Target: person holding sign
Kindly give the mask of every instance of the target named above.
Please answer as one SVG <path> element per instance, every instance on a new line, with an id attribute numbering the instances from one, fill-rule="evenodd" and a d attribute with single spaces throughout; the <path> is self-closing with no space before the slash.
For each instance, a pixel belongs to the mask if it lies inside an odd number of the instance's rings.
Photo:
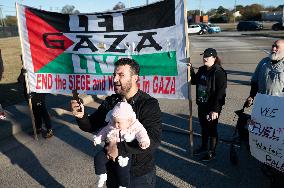
<path id="1" fill-rule="evenodd" d="M 253 103 L 255 95 L 259 93 L 268 95 L 284 97 L 284 40 L 280 39 L 273 43 L 271 48 L 271 52 L 269 56 L 261 60 L 257 66 L 255 71 L 251 79 L 251 88 L 249 97 L 246 99 L 245 104 L 246 107 L 250 107 Z M 284 173 L 274 169 L 274 168 L 267 165 L 268 164 L 263 164 L 262 169 L 264 173 L 269 175 L 273 179 L 271 187 L 284 187 Z"/>
<path id="2" fill-rule="evenodd" d="M 216 148 L 218 140 L 218 136 L 217 129 L 218 119 L 222 109 L 222 107 L 225 103 L 226 92 L 227 82 L 227 78 L 225 70 L 221 67 L 220 60 L 215 49 L 209 48 L 199 55 L 203 55 L 203 61 L 204 65 L 199 68 L 197 73 L 195 74 L 192 66 L 190 67 L 191 73 L 191 83 L 196 86 L 196 102 L 198 106 L 198 116 L 201 127 L 201 131 L 202 143 L 200 147 L 193 152 L 194 155 L 198 155 L 205 154 L 201 159 L 203 161 L 210 161 L 215 158 L 216 154 Z M 210 141 L 209 151 L 208 149 L 208 140 Z"/>
<path id="3" fill-rule="evenodd" d="M 17 79 L 18 81 L 18 83 L 22 84 L 24 89 L 24 96 L 27 101 L 28 101 L 29 97 L 31 98 L 32 107 L 32 111 L 34 116 L 36 131 L 37 134 L 43 134 L 42 123 L 44 122 L 46 129 L 46 134 L 43 136 L 46 138 L 51 138 L 54 134 L 52 127 L 50 116 L 46 107 L 46 103 L 45 101 L 46 95 L 45 93 L 41 93 L 31 92 L 29 95 L 27 92 L 26 83 L 25 79 L 24 74 L 26 74 L 26 69 L 22 68 L 20 74 Z"/>
<path id="4" fill-rule="evenodd" d="M 116 188 L 119 186 L 115 170 L 115 166 L 119 156 L 122 156 L 127 153 L 131 154 L 132 159 L 130 170 L 130 182 L 129 187 L 154 188 L 156 180 L 154 156 L 156 150 L 161 142 L 161 113 L 158 101 L 152 97 L 140 90 L 138 88 L 137 82 L 140 68 L 138 63 L 135 60 L 127 58 L 123 58 L 115 62 L 114 77 L 114 88 L 115 94 L 107 97 L 106 98 L 94 113 L 89 116 L 85 113 L 83 104 L 75 100 L 71 100 L 71 109 L 74 116 L 75 116 L 80 129 L 84 131 L 92 133 L 106 126 L 108 124 L 105 120 L 107 113 L 114 108 L 117 103 L 125 100 L 132 106 L 137 118 L 147 131 L 150 139 L 150 145 L 147 149 L 143 149 L 139 146 L 139 142 L 136 139 L 131 142 L 121 141 L 123 142 L 115 142 L 117 141 L 110 142 L 104 146 L 106 151 L 106 157 L 112 161 L 107 163 L 107 179 L 106 183 L 107 187 L 112 188 L 112 187 Z"/>
<path id="5" fill-rule="evenodd" d="M 270 55 L 267 57 L 261 60 L 257 66 L 255 71 L 251 79 L 251 88 L 249 97 L 246 99 L 245 106 L 248 107 L 252 105 L 254 97 L 255 97 L 257 93 L 265 94 L 269 95 L 278 96 L 284 96 L 284 40 L 282 39 L 274 42 L 272 46 Z"/>

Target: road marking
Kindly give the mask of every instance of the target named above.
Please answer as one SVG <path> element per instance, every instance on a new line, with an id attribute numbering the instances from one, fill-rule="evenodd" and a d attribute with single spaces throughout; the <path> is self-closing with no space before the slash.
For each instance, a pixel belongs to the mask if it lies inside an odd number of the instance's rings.
<path id="1" fill-rule="evenodd" d="M 174 186 L 172 187 L 188 188 L 193 188 L 195 187 L 191 185 L 178 177 L 171 173 L 170 173 L 167 171 L 157 166 L 156 165 L 157 172 L 157 176 L 159 177 L 168 183 L 172 185 Z"/>
<path id="2" fill-rule="evenodd" d="M 266 54 L 270 54 L 270 51 L 266 50 L 263 50 Z"/>

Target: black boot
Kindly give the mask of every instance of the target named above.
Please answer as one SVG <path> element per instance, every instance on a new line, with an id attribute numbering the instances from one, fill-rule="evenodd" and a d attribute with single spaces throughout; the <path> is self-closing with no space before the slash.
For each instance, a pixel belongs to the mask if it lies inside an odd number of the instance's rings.
<path id="1" fill-rule="evenodd" d="M 215 153 L 216 147 L 217 147 L 218 139 L 217 137 L 210 137 L 210 146 L 209 150 Z"/>
<path id="2" fill-rule="evenodd" d="M 202 145 L 200 147 L 193 151 L 193 155 L 199 155 L 204 153 L 207 152 L 208 148 L 208 137 L 206 136 L 202 136 Z"/>
<path id="3" fill-rule="evenodd" d="M 218 140 L 217 137 L 210 137 L 210 146 L 209 150 L 205 156 L 200 159 L 203 161 L 209 161 L 213 160 L 216 156 L 216 153 L 215 152 Z"/>

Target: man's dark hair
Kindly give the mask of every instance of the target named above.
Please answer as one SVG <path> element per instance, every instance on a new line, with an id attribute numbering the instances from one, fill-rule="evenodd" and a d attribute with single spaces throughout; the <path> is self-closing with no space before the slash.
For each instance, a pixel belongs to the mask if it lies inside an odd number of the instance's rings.
<path id="1" fill-rule="evenodd" d="M 139 75 L 140 70 L 140 66 L 139 65 L 135 60 L 128 58 L 122 58 L 120 59 L 114 63 L 115 67 L 127 65 L 129 65 L 133 74 L 135 75 Z"/>

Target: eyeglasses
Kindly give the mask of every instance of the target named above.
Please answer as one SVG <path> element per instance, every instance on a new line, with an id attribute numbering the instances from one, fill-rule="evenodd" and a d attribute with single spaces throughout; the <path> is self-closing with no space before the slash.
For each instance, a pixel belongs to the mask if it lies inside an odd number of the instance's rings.
<path id="1" fill-rule="evenodd" d="M 274 44 L 272 46 L 273 49 L 275 47 L 276 48 L 280 47 L 278 46 L 280 45 Z"/>

